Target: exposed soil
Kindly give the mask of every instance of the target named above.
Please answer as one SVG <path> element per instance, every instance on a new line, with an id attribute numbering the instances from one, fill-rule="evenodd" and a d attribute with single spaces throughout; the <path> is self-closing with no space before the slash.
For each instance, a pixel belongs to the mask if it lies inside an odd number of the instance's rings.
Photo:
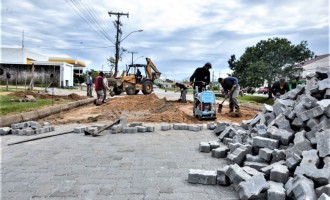
<path id="1" fill-rule="evenodd" d="M 180 103 L 166 100 L 166 98 L 160 99 L 154 94 L 148 95 L 141 95 L 126 96 L 109 99 L 105 104 L 98 106 L 91 104 L 58 114 L 50 116 L 44 119 L 53 124 L 78 123 L 101 122 L 113 121 L 122 117 L 126 118 L 130 122 L 154 122 L 161 123 L 159 122 L 174 123 L 186 123 L 193 124 L 208 123 L 216 120 L 205 120 L 201 121 L 193 117 L 192 114 L 193 102 L 184 103 Z M 221 114 L 217 114 L 217 121 L 240 123 L 244 120 L 253 118 L 258 111 L 242 107 L 240 113 L 228 113 L 228 108 L 224 107 Z"/>
<path id="2" fill-rule="evenodd" d="M 49 99 L 54 98 L 56 102 L 57 99 L 58 100 L 63 99 L 75 101 L 84 99 L 89 98 L 85 96 L 81 96 L 75 93 L 73 93 L 69 95 L 54 95 L 42 93 L 38 93 L 30 91 L 19 91 L 17 92 L 13 92 L 7 95 L 13 96 L 20 97 L 18 98 L 23 98 L 27 95 L 31 95 L 35 97 L 36 98 L 45 99 Z"/>

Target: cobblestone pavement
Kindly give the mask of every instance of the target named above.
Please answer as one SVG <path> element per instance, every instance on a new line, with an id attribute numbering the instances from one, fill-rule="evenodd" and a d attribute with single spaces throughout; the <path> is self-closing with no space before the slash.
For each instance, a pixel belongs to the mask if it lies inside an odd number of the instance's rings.
<path id="1" fill-rule="evenodd" d="M 160 127 L 156 125 L 156 132 L 150 133 L 122 134 L 107 134 L 101 137 L 91 137 L 72 133 L 10 146 L 6 146 L 8 143 L 42 136 L 15 136 L 9 135 L 1 137 L 1 199 L 15 199 L 19 200 L 30 199 L 94 199 L 133 200 L 138 199 L 165 200 L 198 200 L 239 199 L 235 191 L 229 187 L 188 184 L 188 169 L 197 169 L 214 170 L 227 164 L 223 159 L 212 158 L 210 153 L 200 153 L 198 149 L 200 141 L 218 140 L 213 132 L 205 129 L 199 132 L 173 130 L 167 131 L 160 131 Z M 56 133 L 71 130 L 78 124 L 55 126 Z"/>

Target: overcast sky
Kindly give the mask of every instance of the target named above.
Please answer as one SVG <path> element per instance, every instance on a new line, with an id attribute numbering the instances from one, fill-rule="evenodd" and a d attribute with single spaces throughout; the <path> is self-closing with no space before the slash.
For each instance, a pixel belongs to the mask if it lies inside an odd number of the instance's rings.
<path id="1" fill-rule="evenodd" d="M 177 81 L 190 77 L 195 68 L 203 66 L 207 62 L 211 62 L 213 66 L 214 78 L 225 77 L 229 70 L 227 61 L 233 53 L 238 59 L 247 47 L 255 45 L 261 40 L 276 37 L 284 37 L 288 39 L 295 45 L 306 39 L 309 48 L 317 55 L 329 54 L 329 0 L 323 0 L 225 0 L 104 0 L 22 0 L 18 1 L 8 0 L 1 0 L 1 45 L 7 47 L 22 47 L 22 33 L 24 29 L 24 47 L 51 57 L 70 57 L 84 61 L 89 69 L 104 70 L 110 70 L 105 59 L 115 54 L 115 38 L 116 30 L 112 22 L 116 19 L 115 15 L 108 16 L 109 11 L 116 12 L 129 13 L 129 17 L 123 15 L 120 19 L 122 23 L 122 39 L 121 46 L 131 52 L 138 52 L 133 55 L 134 63 L 145 63 L 145 57 L 150 57 L 154 63 L 163 74 L 167 78 Z M 132 53 L 123 53 L 123 59 L 119 63 L 119 71 L 123 70 L 126 64 L 131 64 Z M 143 32 L 130 33 L 143 28 Z"/>

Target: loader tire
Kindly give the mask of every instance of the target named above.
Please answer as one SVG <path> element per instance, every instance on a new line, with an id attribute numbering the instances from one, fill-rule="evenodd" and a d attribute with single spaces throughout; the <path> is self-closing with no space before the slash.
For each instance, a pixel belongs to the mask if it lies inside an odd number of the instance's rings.
<path id="1" fill-rule="evenodd" d="M 115 95 L 119 95 L 123 92 L 118 88 L 117 87 L 113 88 L 113 90 L 114 94 L 115 92 Z"/>
<path id="2" fill-rule="evenodd" d="M 128 86 L 128 88 L 127 86 L 125 90 L 127 95 L 135 95 L 135 91 L 136 91 L 134 86 Z"/>
<path id="3" fill-rule="evenodd" d="M 148 81 L 143 82 L 142 89 L 142 93 L 146 95 L 149 94 L 151 94 L 153 91 L 153 85 L 151 81 L 147 80 Z"/>

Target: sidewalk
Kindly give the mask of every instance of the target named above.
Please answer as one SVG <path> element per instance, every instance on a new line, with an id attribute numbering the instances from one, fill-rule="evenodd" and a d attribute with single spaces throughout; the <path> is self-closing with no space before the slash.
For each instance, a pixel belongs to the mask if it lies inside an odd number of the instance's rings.
<path id="1" fill-rule="evenodd" d="M 156 125 L 156 131 L 152 133 L 121 134 L 107 134 L 101 137 L 89 137 L 82 134 L 68 134 L 10 146 L 6 143 L 29 138 L 26 136 L 9 136 L 2 137 L 2 160 L 1 166 L 2 182 L 2 199 L 77 199 L 100 199 L 123 200 L 127 199 L 162 200 L 168 199 L 193 200 L 239 199 L 235 191 L 230 187 L 188 184 L 188 169 L 196 169 L 215 170 L 227 164 L 225 160 L 211 157 L 210 153 L 201 153 L 198 149 L 200 141 L 218 140 L 212 131 L 205 129 L 199 132 L 173 130 L 169 131 L 160 131 L 159 125 Z M 79 124 L 55 126 L 57 132 L 71 130 Z"/>

